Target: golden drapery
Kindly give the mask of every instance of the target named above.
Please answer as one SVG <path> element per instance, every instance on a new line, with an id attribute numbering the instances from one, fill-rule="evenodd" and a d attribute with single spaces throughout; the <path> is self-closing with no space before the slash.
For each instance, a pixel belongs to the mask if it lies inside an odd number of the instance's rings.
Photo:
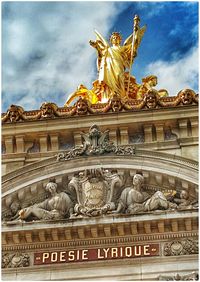
<path id="1" fill-rule="evenodd" d="M 122 46 L 118 45 L 119 46 L 110 46 L 102 36 L 96 31 L 95 31 L 97 38 L 97 42 L 99 42 L 100 47 L 98 51 L 98 61 L 97 65 L 98 69 L 98 79 L 99 83 L 103 82 L 107 85 L 109 89 L 112 94 L 118 93 L 122 98 L 126 95 L 125 91 L 124 82 L 124 77 L 125 69 L 130 67 L 131 44 L 126 39 L 126 43 Z"/>

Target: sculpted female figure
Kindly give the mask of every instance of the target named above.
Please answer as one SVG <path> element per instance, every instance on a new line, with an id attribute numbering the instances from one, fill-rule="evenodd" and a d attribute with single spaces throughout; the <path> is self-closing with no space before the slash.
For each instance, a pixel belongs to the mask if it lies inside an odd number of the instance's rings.
<path id="1" fill-rule="evenodd" d="M 134 32 L 134 45 L 133 42 L 133 33 L 127 38 L 122 46 L 120 45 L 122 40 L 121 34 L 117 32 L 113 32 L 110 38 L 111 47 L 107 42 L 102 36 L 101 34 L 96 31 L 95 32 L 97 39 L 96 41 L 89 41 L 90 45 L 96 49 L 98 54 L 97 66 L 98 72 L 98 79 L 99 83 L 107 86 L 106 90 L 109 98 L 110 98 L 115 94 L 117 94 L 124 98 L 126 94 L 124 83 L 124 75 L 126 68 L 130 69 L 134 57 L 136 57 L 137 51 L 143 35 L 146 29 L 146 26 L 140 29 L 138 25 L 139 21 L 139 17 L 137 15 L 134 19 L 135 26 L 133 27 L 137 29 L 137 32 Z"/>
<path id="2" fill-rule="evenodd" d="M 22 219 L 26 220 L 28 217 L 33 216 L 37 218 L 38 219 L 47 219 L 45 220 L 54 219 L 61 219 L 65 218 L 73 213 L 73 208 L 74 204 L 70 198 L 67 194 L 63 192 L 59 193 L 57 191 L 57 184 L 53 182 L 49 182 L 46 186 L 45 190 L 51 194 L 49 198 L 42 202 L 29 207 L 23 209 L 19 211 L 19 218 Z"/>
<path id="3" fill-rule="evenodd" d="M 168 201 L 167 200 L 162 192 L 158 191 L 152 196 L 151 196 L 147 193 L 142 191 L 141 188 L 144 181 L 144 177 L 140 174 L 136 174 L 133 178 L 133 186 L 125 188 L 122 192 L 117 209 L 115 213 L 125 212 L 123 213 L 134 214 L 139 212 L 152 211 L 158 209 L 168 209 L 169 205 Z"/>

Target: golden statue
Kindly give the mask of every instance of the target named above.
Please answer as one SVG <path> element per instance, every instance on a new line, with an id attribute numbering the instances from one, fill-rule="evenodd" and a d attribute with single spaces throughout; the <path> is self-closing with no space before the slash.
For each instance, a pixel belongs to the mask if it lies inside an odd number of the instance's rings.
<path id="1" fill-rule="evenodd" d="M 69 95 L 68 99 L 65 104 L 64 107 L 69 106 L 71 102 L 77 98 L 81 97 L 85 99 L 91 103 L 92 104 L 96 104 L 99 100 L 99 99 L 96 93 L 91 90 L 87 89 L 87 87 L 82 84 L 78 86 L 77 91 L 76 91 Z"/>
<path id="2" fill-rule="evenodd" d="M 117 32 L 113 32 L 110 38 L 111 46 L 109 44 L 103 37 L 99 32 L 95 31 L 97 39 L 96 41 L 89 40 L 90 45 L 96 49 L 98 54 L 97 64 L 98 74 L 98 81 L 101 86 L 102 82 L 108 97 L 111 98 L 114 94 L 118 94 L 122 98 L 127 96 L 126 93 L 124 79 L 125 81 L 125 70 L 129 68 L 129 77 L 134 58 L 137 56 L 137 50 L 140 44 L 142 38 L 147 27 L 139 28 L 139 22 L 140 20 L 138 16 L 135 16 L 134 21 L 134 31 L 124 42 L 122 46 L 120 45 L 122 40 L 121 34 Z M 129 84 L 128 87 L 129 90 Z"/>
<path id="3" fill-rule="evenodd" d="M 148 92 L 148 91 L 153 89 L 157 84 L 157 76 L 153 75 L 149 75 L 149 76 L 142 78 L 142 84 L 140 85 L 138 85 L 138 89 L 136 97 L 136 99 L 140 99 L 144 98 L 144 97 Z M 161 97 L 165 97 L 169 95 L 168 94 L 167 90 L 163 89 L 161 89 L 157 91 L 159 96 Z"/>

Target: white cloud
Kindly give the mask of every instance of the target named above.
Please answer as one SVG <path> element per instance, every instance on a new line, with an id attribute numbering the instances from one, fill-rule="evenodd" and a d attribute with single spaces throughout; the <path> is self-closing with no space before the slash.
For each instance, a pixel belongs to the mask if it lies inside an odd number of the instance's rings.
<path id="1" fill-rule="evenodd" d="M 3 97 L 6 101 L 6 106 L 10 102 L 21 105 L 27 110 L 37 108 L 42 102 L 47 100 L 56 103 L 60 106 L 64 105 L 68 95 L 76 89 L 79 84 L 85 84 L 88 88 L 92 88 L 92 81 L 96 79 L 96 71 L 95 67 L 96 51 L 89 44 L 90 39 L 95 40 L 94 29 L 99 30 L 104 36 L 108 36 L 109 28 L 116 17 L 126 6 L 123 7 L 116 2 L 105 2 L 53 2 L 53 4 L 39 4 L 43 2 L 35 3 L 31 5 L 22 3 L 21 8 L 14 3 L 10 2 L 10 15 L 3 21 L 3 79 L 2 87 L 3 93 L 7 93 Z"/>
<path id="2" fill-rule="evenodd" d="M 147 66 L 145 73 L 150 74 L 155 74 L 158 78 L 158 85 L 155 87 L 158 89 L 166 89 L 169 93 L 170 96 L 176 96 L 179 91 L 185 88 L 189 88 L 192 89 L 198 93 L 197 84 L 198 86 L 198 47 L 194 47 L 185 57 L 180 59 L 169 62 L 159 61 L 152 63 Z"/>

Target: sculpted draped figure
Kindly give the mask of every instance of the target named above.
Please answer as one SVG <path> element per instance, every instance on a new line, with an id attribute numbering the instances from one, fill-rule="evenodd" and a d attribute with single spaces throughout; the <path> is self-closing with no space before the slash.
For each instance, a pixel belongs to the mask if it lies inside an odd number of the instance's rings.
<path id="1" fill-rule="evenodd" d="M 125 77 L 124 75 L 127 68 L 130 70 L 134 59 L 137 55 L 137 51 L 146 28 L 145 26 L 140 29 L 139 26 L 139 22 L 140 20 L 138 16 L 135 16 L 134 21 L 134 31 L 124 42 L 123 46 L 120 45 L 122 38 L 119 32 L 113 32 L 110 38 L 111 46 L 108 43 L 99 32 L 95 31 L 96 36 L 98 40 L 94 41 L 90 40 L 90 45 L 96 49 L 98 54 L 97 64 L 98 74 L 98 81 L 100 85 L 103 85 L 107 94 L 107 98 L 109 98 L 116 94 L 120 95 L 122 98 L 126 96 L 124 81 Z"/>
<path id="2" fill-rule="evenodd" d="M 42 202 L 23 209 L 19 211 L 19 218 L 25 220 L 31 217 L 38 218 L 36 219 L 42 220 L 40 219 L 50 220 L 59 219 L 63 219 L 70 216 L 73 212 L 73 207 L 74 205 L 72 201 L 68 195 L 64 192 L 57 193 L 57 184 L 53 182 L 49 182 L 46 186 L 45 190 L 50 193 L 50 195 L 47 199 Z"/>
<path id="3" fill-rule="evenodd" d="M 142 185 L 144 181 L 144 177 L 140 174 L 136 174 L 133 178 L 133 185 L 130 187 L 125 188 L 122 192 L 119 201 L 118 206 L 116 211 L 113 212 L 117 213 L 121 213 L 119 212 L 130 214 L 135 214 L 139 212 L 154 211 L 152 210 L 163 209 L 168 209 L 170 204 L 162 192 L 158 191 L 152 196 L 151 196 L 147 193 L 143 191 L 142 190 Z"/>

